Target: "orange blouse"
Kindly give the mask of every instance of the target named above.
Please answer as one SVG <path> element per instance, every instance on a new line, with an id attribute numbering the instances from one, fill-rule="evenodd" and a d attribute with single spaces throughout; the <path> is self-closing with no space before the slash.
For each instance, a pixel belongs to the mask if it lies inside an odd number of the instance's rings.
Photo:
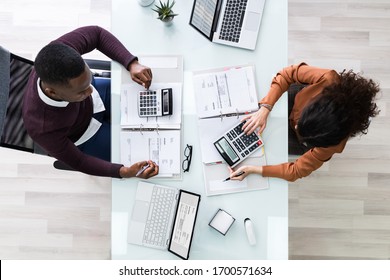
<path id="1" fill-rule="evenodd" d="M 339 81 L 339 76 L 337 72 L 333 70 L 325 69 L 309 66 L 304 63 L 297 65 L 292 65 L 283 69 L 273 78 L 269 93 L 259 102 L 267 104 L 274 105 L 285 91 L 286 92 L 292 83 L 309 84 L 296 95 L 293 108 L 289 118 L 290 125 L 294 128 L 297 123 L 302 112 L 306 105 L 322 91 L 324 87 Z M 348 139 L 348 137 L 337 145 L 325 148 L 313 148 L 298 158 L 295 162 L 263 166 L 263 171 L 262 175 L 265 177 L 275 177 L 284 179 L 290 181 L 294 181 L 300 178 L 307 176 L 320 167 L 333 156 L 333 154 L 342 152 Z"/>

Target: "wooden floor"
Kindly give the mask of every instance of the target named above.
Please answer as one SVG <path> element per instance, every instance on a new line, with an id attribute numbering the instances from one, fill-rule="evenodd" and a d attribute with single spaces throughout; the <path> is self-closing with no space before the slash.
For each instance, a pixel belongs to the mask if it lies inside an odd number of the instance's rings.
<path id="1" fill-rule="evenodd" d="M 382 97 L 377 101 L 382 113 L 373 120 L 367 135 L 351 140 L 343 154 L 338 155 L 311 176 L 289 185 L 289 254 L 291 259 L 390 259 L 390 145 L 388 140 L 390 136 L 390 73 L 390 0 L 289 0 L 289 63 L 304 61 L 313 65 L 333 68 L 341 72 L 344 68 L 357 70 L 381 83 Z M 84 175 L 79 173 L 55 170 L 51 166 L 52 158 L 0 149 L 0 259 L 110 259 L 110 227 L 111 195 L 110 180 Z M 0 5 L 0 44 L 18 54 L 32 59 L 42 46 L 54 38 L 79 26 L 91 24 L 97 24 L 110 29 L 110 0 L 34 0 L 1 0 Z M 99 57 L 98 52 L 90 55 Z"/>
<path id="2" fill-rule="evenodd" d="M 89 176 L 78 172 L 60 171 L 52 168 L 53 158 L 0 148 L 0 259 L 111 259 L 111 179 Z M 23 57 L 34 58 L 39 50 L 46 44 L 61 35 L 83 25 L 99 25 L 110 30 L 111 10 L 111 1 L 103 0 L 34 0 L 0 0 L 0 45 Z M 93 52 L 88 57 L 103 58 L 98 52 Z"/>
<path id="3" fill-rule="evenodd" d="M 333 1 L 319 0 L 289 0 L 289 63 L 304 61 L 310 64 L 339 70 L 354 69 L 379 82 L 382 89 L 382 95 L 378 102 L 381 111 L 380 116 L 373 119 L 367 135 L 349 141 L 345 150 L 341 155 L 336 156 L 318 171 L 309 177 L 289 185 L 289 259 L 390 259 L 390 142 L 387 140 L 390 136 L 390 1 L 348 0 Z"/>

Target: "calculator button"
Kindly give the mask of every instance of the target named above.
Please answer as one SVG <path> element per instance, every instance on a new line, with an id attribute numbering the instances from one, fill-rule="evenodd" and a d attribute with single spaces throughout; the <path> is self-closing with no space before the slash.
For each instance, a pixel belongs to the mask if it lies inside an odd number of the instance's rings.
<path id="1" fill-rule="evenodd" d="M 245 149 L 245 147 L 241 140 L 239 139 L 237 139 L 237 141 L 238 145 L 242 148 L 240 149 Z"/>
<path id="2" fill-rule="evenodd" d="M 241 152 L 241 150 L 238 144 L 236 143 L 238 142 L 233 142 L 234 146 L 236 147 L 239 152 Z"/>
<path id="3" fill-rule="evenodd" d="M 249 150 L 251 152 L 255 150 L 256 148 L 260 146 L 258 143 L 256 143 L 250 147 Z"/>
<path id="4" fill-rule="evenodd" d="M 235 127 L 234 130 L 237 134 L 238 135 L 242 133 L 242 129 L 243 123 L 241 123 L 241 124 Z"/>

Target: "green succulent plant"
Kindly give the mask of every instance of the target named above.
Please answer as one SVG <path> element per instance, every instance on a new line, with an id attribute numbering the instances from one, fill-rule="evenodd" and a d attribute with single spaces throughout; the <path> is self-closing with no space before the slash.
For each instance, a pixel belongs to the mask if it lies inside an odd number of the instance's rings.
<path id="1" fill-rule="evenodd" d="M 172 7 L 174 6 L 175 2 L 174 0 L 170 3 L 170 1 L 169 0 L 165 3 L 162 3 L 161 0 L 160 1 L 160 6 L 156 5 L 155 4 L 156 9 L 151 9 L 154 11 L 158 13 L 158 19 L 162 20 L 163 21 L 174 17 L 178 15 L 173 12 Z"/>

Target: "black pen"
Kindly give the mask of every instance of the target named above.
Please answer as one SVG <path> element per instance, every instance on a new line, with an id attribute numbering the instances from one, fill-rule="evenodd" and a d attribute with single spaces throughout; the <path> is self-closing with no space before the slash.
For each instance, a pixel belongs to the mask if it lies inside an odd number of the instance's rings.
<path id="1" fill-rule="evenodd" d="M 238 173 L 233 177 L 237 177 L 242 175 L 246 173 L 243 171 L 242 171 Z M 232 179 L 229 177 L 224 180 L 222 181 L 224 182 Z"/>

